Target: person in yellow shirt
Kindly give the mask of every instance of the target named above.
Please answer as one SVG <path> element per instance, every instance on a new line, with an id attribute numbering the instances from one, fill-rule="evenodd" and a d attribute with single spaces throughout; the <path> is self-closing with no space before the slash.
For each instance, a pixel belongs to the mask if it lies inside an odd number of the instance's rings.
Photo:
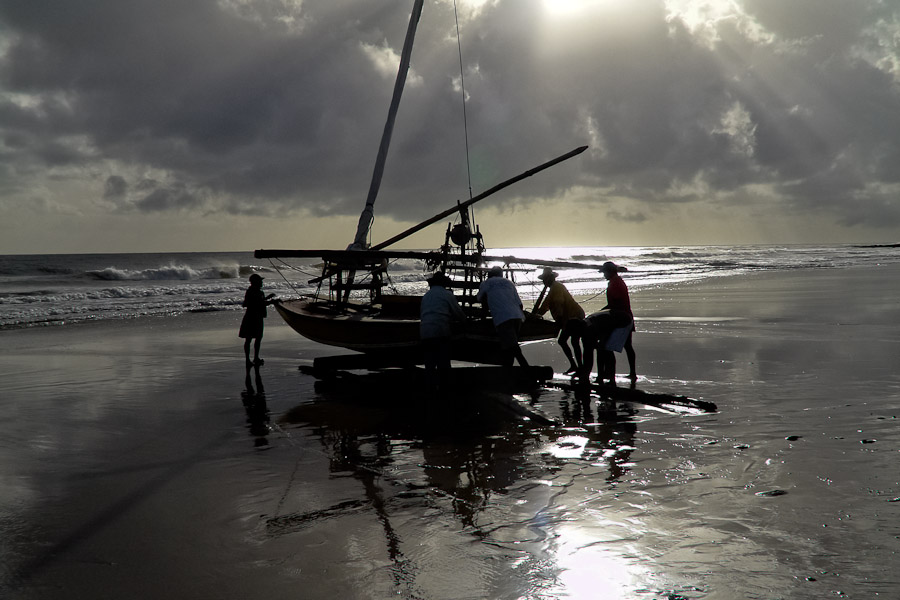
<path id="1" fill-rule="evenodd" d="M 585 311 L 575 300 L 564 285 L 556 280 L 559 274 L 546 267 L 538 278 L 546 285 L 546 296 L 533 313 L 537 315 L 542 315 L 549 311 L 554 321 L 560 325 L 560 333 L 557 341 L 570 363 L 570 368 L 564 373 L 569 374 L 577 371 L 582 362 L 582 353 L 578 333 L 578 326 L 582 325 L 585 317 Z M 571 339 L 571 349 L 568 343 Z"/>

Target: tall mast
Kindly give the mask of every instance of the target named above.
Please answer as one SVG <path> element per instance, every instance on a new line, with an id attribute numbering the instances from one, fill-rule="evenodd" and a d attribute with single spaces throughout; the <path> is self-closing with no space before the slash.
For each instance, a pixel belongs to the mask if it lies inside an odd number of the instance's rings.
<path id="1" fill-rule="evenodd" d="M 378 152 L 365 206 L 360 216 L 357 231 L 350 249 L 366 249 L 368 236 L 374 216 L 373 208 L 380 187 L 395 120 L 406 79 L 409 67 L 411 54 L 417 26 L 423 8 L 424 0 L 415 0 L 403 48 L 398 72 L 387 119 Z"/>

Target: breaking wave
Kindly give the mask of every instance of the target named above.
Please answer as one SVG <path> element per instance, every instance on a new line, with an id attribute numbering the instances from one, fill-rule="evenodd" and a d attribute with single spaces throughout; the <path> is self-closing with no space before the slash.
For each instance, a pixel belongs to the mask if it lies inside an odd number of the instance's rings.
<path id="1" fill-rule="evenodd" d="M 199 270 L 186 265 L 176 265 L 172 264 L 163 267 L 135 270 L 110 267 L 101 270 L 87 271 L 86 275 L 97 280 L 110 281 L 124 281 L 173 280 L 186 281 L 197 280 L 236 279 L 246 272 L 252 272 L 250 267 L 243 268 L 238 266 L 218 267 L 211 267 Z"/>

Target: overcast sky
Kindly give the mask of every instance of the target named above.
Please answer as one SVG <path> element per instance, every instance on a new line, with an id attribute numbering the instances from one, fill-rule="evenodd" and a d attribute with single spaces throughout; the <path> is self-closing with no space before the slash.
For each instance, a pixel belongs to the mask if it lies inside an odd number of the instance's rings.
<path id="1" fill-rule="evenodd" d="M 473 194 L 583 144 L 589 151 L 481 202 L 475 212 L 489 245 L 648 245 L 732 243 L 900 242 L 900 0 L 458 0 L 470 160 L 467 168 L 453 0 L 426 0 L 381 191 L 376 204 L 373 243 L 469 197 L 469 169 Z M 0 0 L 0 253 L 243 250 L 258 248 L 342 248 L 351 242 L 367 192 L 413 0 Z M 435 226 L 405 244 L 428 248 L 442 241 L 443 226 Z"/>

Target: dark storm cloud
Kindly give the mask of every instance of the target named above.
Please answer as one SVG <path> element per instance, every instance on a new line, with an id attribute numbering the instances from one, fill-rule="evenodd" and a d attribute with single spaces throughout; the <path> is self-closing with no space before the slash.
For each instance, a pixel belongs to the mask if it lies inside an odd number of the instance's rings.
<path id="1" fill-rule="evenodd" d="M 788 211 L 823 211 L 842 224 L 900 224 L 893 188 L 899 182 L 900 96 L 890 40 L 900 17 L 892 2 L 822 0 L 744 0 L 741 10 L 703 28 L 670 12 L 664 2 L 588 3 L 578 19 L 552 19 L 539 0 L 495 0 L 462 23 L 473 193 L 581 144 L 591 143 L 591 152 L 516 186 L 509 195 L 544 197 L 574 185 L 621 193 L 644 203 L 705 200 L 704 193 L 733 192 L 749 185 L 768 186 Z M 274 214 L 303 207 L 315 215 L 358 214 L 364 200 L 397 67 L 380 70 L 372 58 L 386 46 L 399 53 L 412 1 L 306 0 L 302 3 L 272 0 L 93 0 L 0 1 L 0 152 L 12 174 L 73 167 L 103 171 L 96 193 L 125 210 Z M 427 0 L 413 57 L 413 76 L 406 89 L 376 212 L 410 220 L 430 215 L 468 194 L 460 95 L 452 89 L 459 70 L 451 3 Z M 610 211 L 610 218 L 633 222 L 647 218 L 644 211 Z M 163 173 L 165 181 L 145 190 L 138 182 L 149 172 Z"/>
<path id="2" fill-rule="evenodd" d="M 168 188 L 157 188 L 136 202 L 137 208 L 143 211 L 150 212 L 189 209 L 198 207 L 200 203 L 198 199 L 185 189 L 179 186 Z"/>
<path id="3" fill-rule="evenodd" d="M 103 198 L 108 200 L 119 201 L 125 198 L 128 189 L 128 185 L 124 178 L 117 176 L 109 176 L 105 182 Z"/>

